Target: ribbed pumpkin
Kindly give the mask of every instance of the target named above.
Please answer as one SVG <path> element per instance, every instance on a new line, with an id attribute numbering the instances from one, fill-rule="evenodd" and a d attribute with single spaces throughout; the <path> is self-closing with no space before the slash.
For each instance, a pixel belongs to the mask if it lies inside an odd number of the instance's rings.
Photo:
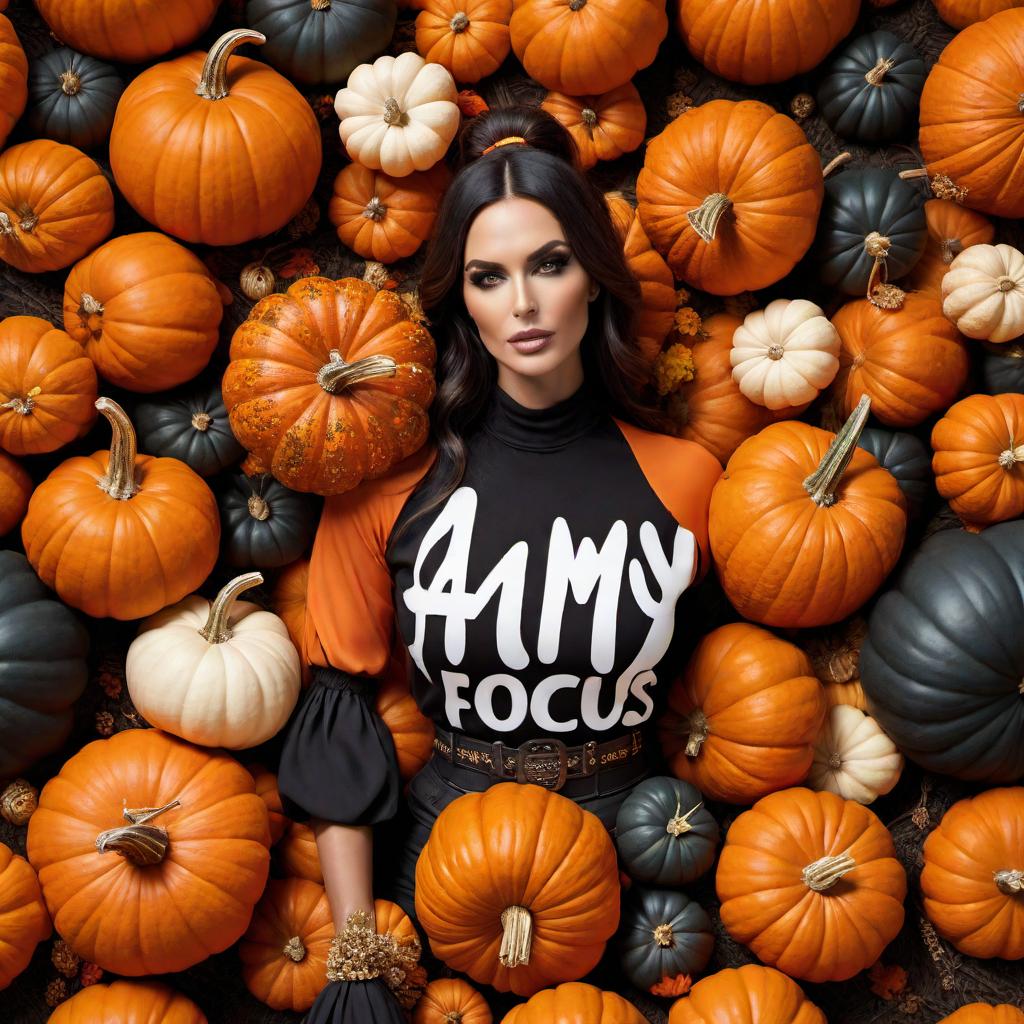
<path id="1" fill-rule="evenodd" d="M 276 579 L 272 589 L 271 604 L 272 608 L 284 622 L 292 641 L 300 655 L 303 687 L 309 684 L 310 676 L 310 667 L 303 654 L 309 563 L 309 558 L 299 558 L 281 570 Z"/>
<path id="2" fill-rule="evenodd" d="M 149 615 L 186 596 L 201 585 L 216 563 L 220 533 L 216 500 L 205 482 L 182 462 L 136 454 L 134 431 L 122 409 L 110 399 L 101 398 L 95 403 L 114 430 L 110 450 L 68 459 L 51 472 L 35 490 L 21 531 L 25 552 L 35 571 L 66 603 L 93 616 L 134 619 Z"/>
<path id="3" fill-rule="evenodd" d="M 501 1024 L 577 1024 L 582 1021 L 588 1024 L 644 1024 L 646 1018 L 626 999 L 612 991 L 604 991 L 587 983 L 569 982 L 537 993 L 525 1003 L 515 1006 L 502 1020 Z"/>
<path id="4" fill-rule="evenodd" d="M 979 958 L 1024 959 L 1024 843 L 1024 787 L 995 788 L 957 802 L 945 813 L 936 829 L 925 840 L 921 882 L 925 913 L 938 932 L 964 954 Z"/>
<path id="5" fill-rule="evenodd" d="M 904 282 L 907 287 L 941 296 L 941 282 L 954 259 L 965 249 L 973 245 L 991 243 L 994 237 L 994 226 L 986 217 L 948 199 L 930 199 L 925 202 L 924 209 L 927 224 L 928 238 L 923 254 Z"/>
<path id="6" fill-rule="evenodd" d="M 27 509 L 33 486 L 32 479 L 23 467 L 14 459 L 0 450 L 0 537 L 9 532 L 20 524 Z"/>
<path id="7" fill-rule="evenodd" d="M 446 68 L 458 83 L 474 83 L 497 71 L 510 52 L 511 40 L 509 25 L 513 10 L 513 0 L 424 0 L 417 6 L 421 13 L 416 17 L 415 34 L 416 48 L 426 61 L 439 64 Z"/>
<path id="8" fill-rule="evenodd" d="M 747 804 L 772 791 L 803 781 L 812 762 L 813 744 L 825 713 L 824 695 L 806 654 L 793 644 L 749 623 L 733 623 L 717 628 L 702 639 L 693 654 L 682 679 L 674 681 L 669 691 L 668 708 L 659 722 L 659 737 L 673 772 L 711 798 Z"/>
<path id="9" fill-rule="evenodd" d="M 880 428 L 866 428 L 861 435 L 858 446 L 871 453 L 882 467 L 894 476 L 907 500 L 909 517 L 913 519 L 920 515 L 933 490 L 932 455 L 928 446 L 917 436 L 911 433 L 892 431 Z"/>
<path id="10" fill-rule="evenodd" d="M 953 28 L 962 29 L 975 22 L 985 20 L 1000 11 L 1016 7 L 1024 6 L 1023 0 L 933 0 L 935 8 L 941 18 Z"/>
<path id="11" fill-rule="evenodd" d="M 634 74 L 652 63 L 668 31 L 668 18 L 662 0 L 516 0 L 510 24 L 512 48 L 529 76 L 548 89 L 575 95 L 600 94 L 616 88 L 633 78 Z"/>
<path id="12" fill-rule="evenodd" d="M 169 0 L 159 3 L 134 0 L 41 0 L 37 3 L 40 13 L 58 38 L 84 53 L 123 62 L 144 62 L 190 43 L 210 25 L 220 0 Z"/>
<path id="13" fill-rule="evenodd" d="M 87 1024 L 130 1022 L 132 1024 L 208 1024 L 207 1018 L 192 1000 L 161 982 L 153 980 L 137 981 L 116 980 L 109 984 L 99 983 L 83 988 L 58 1006 L 48 1020 L 48 1024 Z"/>
<path id="14" fill-rule="evenodd" d="M 700 289 L 722 296 L 763 288 L 786 276 L 812 244 L 824 193 L 820 161 L 798 124 L 760 101 L 713 100 L 683 112 L 646 146 L 643 166 L 637 180 L 638 215 L 651 241 L 666 259 L 676 277 Z"/>
<path id="15" fill-rule="evenodd" d="M 371 170 L 357 163 L 350 163 L 339 172 L 333 183 L 333 194 L 328 205 L 328 216 L 341 243 L 368 260 L 390 263 L 413 255 L 427 239 L 433 230 L 441 197 L 450 180 L 446 166 L 441 163 L 427 171 L 413 173 L 400 178 L 393 178 L 383 172 Z"/>
<path id="16" fill-rule="evenodd" d="M 257 794 L 262 798 L 268 809 L 271 845 L 275 844 L 281 839 L 288 827 L 289 820 L 283 812 L 283 807 L 277 785 L 276 775 L 258 763 L 250 763 L 245 766 L 252 776 L 255 784 Z"/>
<path id="17" fill-rule="evenodd" d="M 78 343 L 44 319 L 32 316 L 12 316 L 0 322 L 0 447 L 16 455 L 35 454 L 52 451 L 86 433 L 96 418 L 97 379 L 94 365 Z"/>
<path id="18" fill-rule="evenodd" d="M 926 80 L 921 99 L 919 145 L 930 176 L 945 175 L 966 192 L 963 202 L 974 210 L 1010 219 L 1024 216 L 1024 118 L 1024 19 L 1024 8 L 1001 11 L 964 29 L 944 48 Z"/>
<path id="19" fill-rule="evenodd" d="M 690 52 L 702 65 L 723 78 L 753 85 L 781 81 L 816 67 L 836 44 L 852 29 L 859 13 L 859 0 L 828 0 L 823 4 L 815 0 L 676 0 L 679 31 Z"/>
<path id="20" fill-rule="evenodd" d="M 612 160 L 637 149 L 644 140 L 647 119 L 643 101 L 635 85 L 630 81 L 615 89 L 599 95 L 587 95 L 576 97 L 557 91 L 549 92 L 540 105 L 567 129 L 574 140 L 579 154 L 579 164 L 585 170 L 594 167 L 599 161 Z"/>
<path id="21" fill-rule="evenodd" d="M 296 877 L 323 884 L 324 880 L 320 866 L 314 831 L 310 826 L 302 822 L 290 821 L 284 835 L 275 848 L 275 867 L 281 873 L 290 877 Z"/>
<path id="22" fill-rule="evenodd" d="M 28 64 L 24 51 L 11 23 L 7 17 L 0 13 L 0 148 L 4 145 L 7 137 L 24 110 L 28 96 L 27 86 Z"/>
<path id="23" fill-rule="evenodd" d="M 241 444 L 261 458 L 278 481 L 295 490 L 334 495 L 351 489 L 363 479 L 377 477 L 422 446 L 428 431 L 427 408 L 434 396 L 435 343 L 425 328 L 410 321 L 404 303 L 391 291 L 378 291 L 370 284 L 350 277 L 335 282 L 319 276 L 299 280 L 283 294 L 272 294 L 259 301 L 233 336 L 230 350 L 231 362 L 221 383 L 232 429 Z"/>
<path id="24" fill-rule="evenodd" d="M 887 828 L 866 806 L 831 793 L 795 788 L 767 795 L 734 821 L 727 834 L 716 873 L 716 891 L 721 903 L 721 920 L 731 936 L 749 947 L 762 961 L 800 979 L 816 982 L 846 980 L 874 962 L 903 925 L 907 881 Z"/>
<path id="25" fill-rule="evenodd" d="M 244 983 L 253 996 L 273 1009 L 303 1012 L 310 1008 L 324 985 L 328 954 L 335 931 L 326 892 L 322 885 L 300 878 L 271 879 L 253 913 L 252 920 L 238 947 Z"/>
<path id="26" fill-rule="evenodd" d="M 996 245 L 981 244 L 970 247 L 954 259 L 942 281 L 941 289 L 943 312 L 966 337 L 997 343 L 1011 341 L 1024 334 L 1024 254 L 1014 247 L 1001 243 Z"/>
<path id="27" fill-rule="evenodd" d="M 740 1024 L 827 1024 L 825 1016 L 817 1006 L 808 1000 L 798 985 L 780 971 L 754 964 L 748 964 L 737 968 L 727 968 L 698 981 L 686 996 L 673 1003 L 669 1013 L 669 1024 Z"/>
<path id="28" fill-rule="evenodd" d="M 440 812 L 417 862 L 415 876 L 415 914 L 429 937 L 432 952 L 450 967 L 500 991 L 531 995 L 551 984 L 581 978 L 596 965 L 619 923 L 619 881 L 615 848 L 600 819 L 571 800 L 538 786 L 508 782 L 458 797 Z"/>
<path id="29" fill-rule="evenodd" d="M 65 331 L 85 348 L 101 375 L 115 385 L 137 392 L 163 391 L 193 379 L 207 364 L 217 344 L 223 306 L 214 280 L 201 260 L 186 248 L 159 232 L 144 232 L 113 237 L 73 267 L 65 284 L 63 305 Z"/>
<path id="30" fill-rule="evenodd" d="M 731 603 L 747 619 L 773 626 L 800 627 L 823 625 L 843 619 L 860 607 L 876 590 L 898 560 L 906 532 L 906 501 L 895 479 L 868 454 L 856 446 L 871 404 L 866 395 L 836 436 L 798 421 L 774 423 L 738 447 L 713 491 L 710 508 L 710 541 L 719 578 Z"/>
<path id="31" fill-rule="evenodd" d="M 50 936 L 52 927 L 35 872 L 27 861 L 0 841 L 0 991 L 6 988 L 29 964 L 37 944 Z"/>
<path id="32" fill-rule="evenodd" d="M 78 955 L 118 974 L 133 976 L 182 970 L 235 943 L 245 931 L 269 875 L 268 814 L 248 772 L 229 755 L 202 749 L 153 729 L 131 729 L 87 744 L 66 762 L 58 775 L 43 786 L 37 811 L 30 818 L 27 841 L 28 858 L 37 871 L 56 929 Z"/>
<path id="33" fill-rule="evenodd" d="M 985 393 L 992 394 L 1015 393 L 1024 394 L 1024 344 L 1014 343 L 997 346 L 993 346 L 985 352 L 982 360 L 980 374 L 982 389 Z"/>
<path id="34" fill-rule="evenodd" d="M 938 1024 L 1024 1024 L 1024 1011 L 1009 1004 L 992 1005 L 981 1003 L 972 1003 L 964 1006 L 958 1010 L 942 1019 Z"/>
<path id="35" fill-rule="evenodd" d="M 493 1018 L 488 1005 L 483 996 L 465 981 L 455 978 L 441 978 L 429 982 L 421 998 L 413 1009 L 412 1024 L 493 1024 Z"/>
<path id="36" fill-rule="evenodd" d="M 8 148 L 0 156 L 0 259 L 23 271 L 33 273 L 64 268 L 94 248 L 108 236 L 114 227 L 114 202 L 111 188 L 97 163 L 77 149 L 48 139 L 37 139 Z"/>
<path id="37" fill-rule="evenodd" d="M 884 310 L 863 299 L 846 303 L 831 318 L 841 337 L 840 368 L 832 387 L 839 413 L 848 416 L 864 393 L 871 398 L 871 412 L 884 424 L 891 427 L 911 427 L 949 406 L 966 383 L 969 365 L 966 343 L 956 329 L 943 314 L 937 298 L 929 294 L 908 293 L 900 309 Z"/>
<path id="38" fill-rule="evenodd" d="M 375 710 L 380 715 L 392 736 L 396 752 L 400 774 L 404 781 L 410 780 L 432 755 L 435 730 L 433 721 L 422 714 L 414 698 L 409 691 L 407 678 L 393 678 L 378 689 L 375 701 Z M 399 660 L 397 667 L 404 667 Z"/>
<path id="39" fill-rule="evenodd" d="M 231 54 L 242 43 L 264 41 L 262 34 L 239 28 L 219 37 L 207 56 L 197 51 L 150 67 L 132 81 L 121 97 L 110 138 L 110 164 L 119 189 L 139 214 L 161 230 L 183 240 L 221 246 L 242 243 L 280 229 L 301 211 L 312 192 L 321 167 L 321 138 L 318 123 L 309 104 L 292 84 L 264 63 Z"/>

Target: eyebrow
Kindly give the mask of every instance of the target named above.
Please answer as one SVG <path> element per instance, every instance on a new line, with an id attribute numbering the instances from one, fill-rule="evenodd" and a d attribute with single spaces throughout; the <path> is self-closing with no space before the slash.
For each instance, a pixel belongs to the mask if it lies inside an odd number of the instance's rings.
<path id="1" fill-rule="evenodd" d="M 568 243 L 560 238 L 548 242 L 527 256 L 527 261 L 531 262 L 538 259 L 553 250 L 560 247 L 568 247 Z M 490 270 L 503 270 L 503 264 L 476 259 L 465 264 L 464 271 L 467 272 L 474 268 Z"/>

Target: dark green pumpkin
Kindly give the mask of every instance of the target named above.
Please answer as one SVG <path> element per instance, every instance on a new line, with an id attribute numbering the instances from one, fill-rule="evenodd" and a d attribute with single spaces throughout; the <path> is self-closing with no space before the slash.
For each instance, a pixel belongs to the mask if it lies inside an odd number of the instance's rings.
<path id="1" fill-rule="evenodd" d="M 641 990 L 649 991 L 664 980 L 670 980 L 681 974 L 695 978 L 707 966 L 714 948 L 713 923 L 700 905 L 678 890 L 651 889 L 635 886 L 628 891 L 623 904 L 617 939 L 621 965 L 624 973 L 631 983 Z"/>
<path id="2" fill-rule="evenodd" d="M 711 869 L 719 839 L 719 826 L 704 805 L 701 792 L 689 783 L 671 777 L 655 776 L 644 780 L 636 786 L 620 807 L 616 820 L 616 843 L 623 868 L 632 880 L 659 886 L 682 886 L 694 880 Z"/>
<path id="3" fill-rule="evenodd" d="M 139 451 L 145 454 L 176 458 L 183 461 L 202 477 L 209 477 L 239 462 L 245 452 L 231 430 L 219 382 L 189 386 L 185 390 L 171 393 L 157 401 L 138 402 L 133 419 L 139 439 Z"/>
<path id="4" fill-rule="evenodd" d="M 1024 677 L 1024 521 L 1017 520 L 995 525 L 978 534 L 950 529 L 930 536 L 907 562 L 895 586 L 881 596 L 872 612 L 860 656 L 861 684 L 872 715 L 906 755 L 927 770 L 963 779 L 999 783 L 1012 783 L 1024 776 L 1024 699 L 1021 688 Z"/>
<path id="5" fill-rule="evenodd" d="M 290 490 L 267 473 L 249 477 L 241 472 L 228 474 L 217 493 L 222 529 L 222 555 L 229 565 L 244 568 L 278 568 L 291 563 L 303 555 L 309 546 L 316 528 L 320 503 L 314 496 Z"/>
<path id="6" fill-rule="evenodd" d="M 268 41 L 261 47 L 259 56 L 294 81 L 306 84 L 335 84 L 343 82 L 357 65 L 371 60 L 384 52 L 390 43 L 397 17 L 396 0 L 247 0 L 246 17 L 249 26 L 265 35 Z"/>
<path id="7" fill-rule="evenodd" d="M 983 392 L 992 395 L 1010 393 L 1024 394 L 1024 344 L 1017 342 L 1011 344 L 986 346 L 986 350 L 982 356 L 980 373 Z"/>
<path id="8" fill-rule="evenodd" d="M 825 181 L 825 199 L 820 215 L 816 247 L 821 279 L 826 285 L 837 288 L 850 295 L 865 296 L 875 258 L 868 250 L 873 234 L 889 240 L 888 254 L 885 261 L 889 281 L 908 273 L 921 257 L 928 239 L 922 195 L 918 189 L 899 178 L 897 172 L 878 168 L 843 170 L 832 175 Z"/>
<path id="9" fill-rule="evenodd" d="M 118 100 L 125 87 L 116 70 L 109 64 L 62 46 L 33 61 L 29 70 L 27 118 L 33 135 L 47 138 L 82 149 L 90 149 L 104 145 L 108 140 Z"/>
<path id="10" fill-rule="evenodd" d="M 866 428 L 861 435 L 858 446 L 874 455 L 880 465 L 894 476 L 907 499 L 911 516 L 918 517 L 932 493 L 934 480 L 931 467 L 932 451 L 920 438 L 910 433 L 877 428 Z"/>
<path id="11" fill-rule="evenodd" d="M 880 144 L 911 134 L 917 122 L 920 98 L 926 75 L 925 63 L 913 47 L 888 31 L 876 31 L 858 37 L 842 48 L 830 62 L 818 90 L 818 104 L 824 118 L 836 134 L 843 138 L 870 144 Z"/>
<path id="12" fill-rule="evenodd" d="M 0 781 L 15 776 L 49 753 L 59 749 L 71 734 L 74 704 L 86 687 L 89 634 L 75 615 L 42 584 L 23 555 L 13 551 L 0 551 Z"/>

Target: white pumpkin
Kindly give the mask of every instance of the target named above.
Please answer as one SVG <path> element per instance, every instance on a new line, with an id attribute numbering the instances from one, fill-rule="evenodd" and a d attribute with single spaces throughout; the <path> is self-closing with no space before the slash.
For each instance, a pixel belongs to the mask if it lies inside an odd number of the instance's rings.
<path id="1" fill-rule="evenodd" d="M 772 410 L 808 404 L 834 380 L 839 368 L 840 336 L 820 307 L 808 300 L 776 299 L 764 309 L 750 312 L 734 333 L 730 355 L 734 381 L 748 400 Z"/>
<path id="2" fill-rule="evenodd" d="M 972 338 L 998 343 L 1012 340 L 1024 334 L 1024 254 L 1008 244 L 977 244 L 967 248 L 954 259 L 942 280 L 942 306 L 944 315 L 953 322 L 961 333 Z"/>
<path id="3" fill-rule="evenodd" d="M 836 705 L 829 710 L 815 743 L 813 762 L 806 784 L 813 790 L 833 792 L 844 798 L 867 804 L 892 790 L 899 779 L 903 768 L 903 757 L 894 743 L 873 718 L 857 708 L 847 705 Z"/>
<path id="4" fill-rule="evenodd" d="M 384 54 L 371 64 L 357 65 L 335 99 L 335 109 L 341 121 L 339 132 L 350 158 L 365 167 L 398 177 L 429 169 L 442 159 L 461 123 L 461 113 L 457 103 L 458 91 L 451 73 L 440 64 L 428 63 L 416 52 L 408 51 L 396 57 Z"/>
<path id="5" fill-rule="evenodd" d="M 253 747 L 275 735 L 287 722 L 300 694 L 300 659 L 281 618 L 249 602 L 236 602 L 237 595 L 263 581 L 261 573 L 248 573 L 234 579 L 222 589 L 212 603 L 195 594 L 145 619 L 127 653 L 126 682 L 135 707 L 150 724 L 200 745 L 238 749 Z"/>

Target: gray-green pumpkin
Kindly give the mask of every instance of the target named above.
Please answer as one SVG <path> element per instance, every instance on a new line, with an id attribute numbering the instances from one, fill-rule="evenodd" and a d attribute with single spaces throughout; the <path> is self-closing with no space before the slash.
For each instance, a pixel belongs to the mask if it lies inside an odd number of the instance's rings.
<path id="1" fill-rule="evenodd" d="M 1018 341 L 1010 344 L 998 345 L 985 345 L 985 351 L 982 355 L 980 373 L 983 392 L 992 395 L 1010 393 L 1024 394 L 1024 344 Z"/>
<path id="2" fill-rule="evenodd" d="M 877 428 L 865 428 L 858 442 L 858 446 L 874 455 L 880 465 L 894 476 L 908 502 L 908 511 L 913 518 L 919 516 L 932 493 L 934 479 L 931 467 L 932 451 L 920 438 L 910 433 Z"/>
<path id="3" fill-rule="evenodd" d="M 689 783 L 670 777 L 658 776 L 645 779 L 636 786 L 620 807 L 616 820 L 616 843 L 623 868 L 633 880 L 659 886 L 678 886 L 688 884 L 711 869 L 719 839 L 719 827 L 705 806 L 701 792 Z"/>

